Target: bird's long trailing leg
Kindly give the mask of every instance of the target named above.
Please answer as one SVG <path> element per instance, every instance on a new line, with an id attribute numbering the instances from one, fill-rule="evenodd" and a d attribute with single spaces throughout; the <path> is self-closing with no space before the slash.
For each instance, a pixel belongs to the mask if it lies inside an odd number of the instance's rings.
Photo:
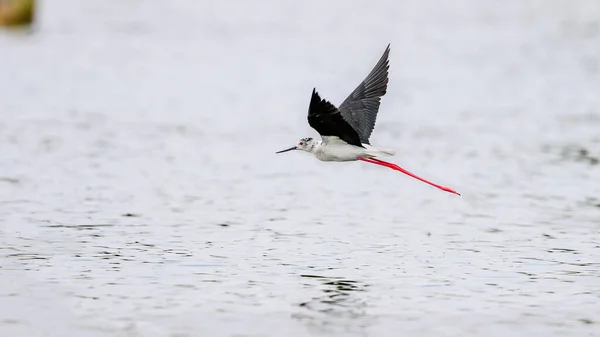
<path id="1" fill-rule="evenodd" d="M 358 160 L 383 166 L 399 171 L 412 177 L 423 182 L 442 190 L 451 193 L 461 196 L 459 195 L 461 194 L 447 187 L 436 184 L 418 176 L 406 170 L 395 164 L 387 162 L 374 158 L 359 158 Z"/>

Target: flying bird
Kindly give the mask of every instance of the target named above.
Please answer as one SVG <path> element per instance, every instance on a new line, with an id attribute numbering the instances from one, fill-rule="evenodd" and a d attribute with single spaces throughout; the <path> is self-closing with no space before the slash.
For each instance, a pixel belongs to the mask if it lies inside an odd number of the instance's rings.
<path id="1" fill-rule="evenodd" d="M 379 156 L 394 156 L 395 150 L 378 148 L 371 145 L 369 139 L 374 129 L 380 104 L 381 97 L 385 95 L 387 89 L 388 79 L 390 45 L 388 45 L 382 56 L 370 73 L 342 103 L 338 108 L 328 101 L 322 99 L 314 87 L 308 110 L 308 124 L 319 133 L 322 140 L 316 140 L 310 137 L 300 139 L 296 145 L 287 149 L 275 153 L 282 153 L 294 150 L 301 150 L 311 153 L 321 161 L 330 161 L 341 162 L 358 160 L 387 167 L 401 172 L 444 191 L 459 195 L 455 190 L 436 184 L 418 176 L 394 164 L 378 159 Z"/>

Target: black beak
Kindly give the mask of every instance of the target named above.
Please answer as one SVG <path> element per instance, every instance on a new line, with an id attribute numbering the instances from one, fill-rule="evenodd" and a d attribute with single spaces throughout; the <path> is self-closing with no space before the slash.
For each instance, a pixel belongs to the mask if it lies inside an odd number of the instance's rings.
<path id="1" fill-rule="evenodd" d="M 295 146 L 292 147 L 284 150 L 282 150 L 275 153 L 277 154 L 290 151 L 293 150 L 297 150 L 297 147 Z"/>

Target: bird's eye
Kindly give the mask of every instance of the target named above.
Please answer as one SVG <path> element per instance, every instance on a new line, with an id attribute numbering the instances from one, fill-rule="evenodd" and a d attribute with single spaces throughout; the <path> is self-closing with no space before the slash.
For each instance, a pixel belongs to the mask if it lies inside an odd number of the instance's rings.
<path id="1" fill-rule="evenodd" d="M 302 142 L 300 142 L 299 145 L 303 146 L 305 144 Z"/>

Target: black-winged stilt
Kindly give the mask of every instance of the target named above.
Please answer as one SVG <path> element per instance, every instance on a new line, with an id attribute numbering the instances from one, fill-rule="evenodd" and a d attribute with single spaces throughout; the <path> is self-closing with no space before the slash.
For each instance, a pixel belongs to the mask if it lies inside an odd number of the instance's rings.
<path id="1" fill-rule="evenodd" d="M 386 92 L 388 82 L 389 56 L 390 48 L 389 44 L 381 58 L 369 74 L 338 108 L 329 102 L 321 98 L 314 88 L 308 110 L 308 124 L 321 135 L 322 140 L 318 141 L 311 138 L 303 138 L 294 146 L 275 153 L 281 153 L 293 150 L 301 150 L 311 153 L 321 161 L 362 161 L 387 167 L 401 172 L 444 191 L 461 195 L 452 189 L 436 184 L 418 176 L 394 164 L 375 158 L 382 155 L 393 156 L 396 151 L 377 148 L 370 145 L 369 138 L 374 128 L 381 98 Z"/>

